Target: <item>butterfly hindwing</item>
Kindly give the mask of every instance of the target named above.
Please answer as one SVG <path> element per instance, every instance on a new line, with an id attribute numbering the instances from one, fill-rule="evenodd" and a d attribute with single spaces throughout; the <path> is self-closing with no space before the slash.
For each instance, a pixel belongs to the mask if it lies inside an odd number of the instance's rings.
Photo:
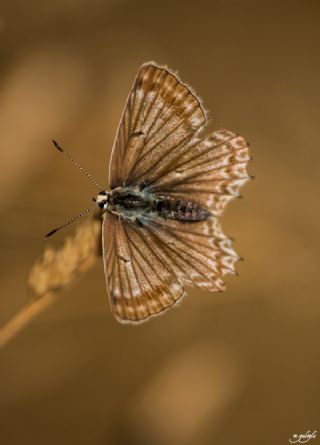
<path id="1" fill-rule="evenodd" d="M 235 274 L 235 263 L 239 258 L 231 244 L 231 240 L 224 235 L 216 218 L 212 217 L 204 221 L 200 221 L 187 224 L 177 221 L 155 217 L 150 219 L 146 219 L 142 229 L 145 237 L 150 244 L 158 245 L 159 255 L 168 267 L 184 286 L 195 286 L 212 291 L 222 291 L 225 287 L 222 278 L 225 274 Z"/>
<path id="2" fill-rule="evenodd" d="M 199 141 L 194 140 L 184 149 L 184 153 L 172 153 L 165 172 L 155 172 L 149 183 L 149 188 L 153 193 L 196 202 L 202 205 L 211 211 L 213 215 L 220 216 L 226 204 L 232 199 L 240 196 L 239 190 L 250 178 L 247 169 L 247 165 L 250 160 L 248 144 L 242 137 L 228 130 L 219 130 Z"/>

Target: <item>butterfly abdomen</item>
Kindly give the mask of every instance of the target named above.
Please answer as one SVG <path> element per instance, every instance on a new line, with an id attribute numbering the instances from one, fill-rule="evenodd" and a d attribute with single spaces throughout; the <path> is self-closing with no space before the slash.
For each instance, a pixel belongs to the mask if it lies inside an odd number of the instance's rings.
<path id="1" fill-rule="evenodd" d="M 156 201 L 155 210 L 158 215 L 163 218 L 172 219 L 180 221 L 193 222 L 206 220 L 211 214 L 208 210 L 200 206 L 196 203 L 188 201 L 182 200 L 160 199 Z"/>

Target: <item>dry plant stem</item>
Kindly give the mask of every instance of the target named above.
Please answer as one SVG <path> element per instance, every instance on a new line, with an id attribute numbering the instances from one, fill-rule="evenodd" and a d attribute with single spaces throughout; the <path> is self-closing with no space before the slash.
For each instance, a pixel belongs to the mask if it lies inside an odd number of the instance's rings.
<path id="1" fill-rule="evenodd" d="M 101 219 L 93 218 L 84 222 L 78 226 L 74 234 L 65 238 L 61 246 L 57 248 L 53 248 L 48 245 L 41 256 L 36 260 L 31 269 L 29 274 L 27 286 L 29 291 L 33 297 L 31 301 L 27 304 L 10 320 L 0 328 L 0 348 L 2 347 L 17 334 L 32 320 L 41 313 L 59 298 L 59 291 L 65 289 L 93 267 L 100 255 L 101 237 Z"/>
<path id="2" fill-rule="evenodd" d="M 10 320 L 6 324 L 0 328 L 0 348 L 1 348 L 22 330 L 30 321 L 36 317 L 55 301 L 57 300 L 58 296 L 52 292 L 48 292 L 39 299 L 32 302 L 26 305 Z"/>

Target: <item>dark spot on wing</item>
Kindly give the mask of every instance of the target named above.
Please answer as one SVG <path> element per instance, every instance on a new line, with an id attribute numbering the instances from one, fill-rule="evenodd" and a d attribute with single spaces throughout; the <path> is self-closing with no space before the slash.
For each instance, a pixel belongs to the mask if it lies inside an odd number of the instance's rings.
<path id="1" fill-rule="evenodd" d="M 137 137 L 145 134 L 143 131 L 139 130 L 137 131 L 132 133 L 131 136 L 132 137 Z"/>
<path id="2" fill-rule="evenodd" d="M 136 84 L 136 89 L 141 89 L 143 82 L 143 81 L 142 77 L 141 77 L 137 79 Z"/>
<path id="3" fill-rule="evenodd" d="M 127 263 L 131 261 L 131 260 L 124 257 L 120 255 L 118 255 L 118 258 L 125 263 Z"/>

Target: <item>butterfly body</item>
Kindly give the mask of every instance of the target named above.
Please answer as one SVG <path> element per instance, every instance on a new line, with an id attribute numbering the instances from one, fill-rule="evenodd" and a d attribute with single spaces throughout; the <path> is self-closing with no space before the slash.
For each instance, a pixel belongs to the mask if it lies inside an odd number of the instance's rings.
<path id="1" fill-rule="evenodd" d="M 208 210 L 202 207 L 194 202 L 177 199 L 159 198 L 156 202 L 155 210 L 158 215 L 163 218 L 167 219 L 171 219 L 182 222 L 189 222 L 189 223 L 201 221 L 206 220 L 211 214 Z"/>
<path id="2" fill-rule="evenodd" d="M 120 217 L 121 219 L 129 221 L 143 221 L 158 216 L 164 219 L 171 219 L 183 222 L 193 222 L 202 221 L 210 217 L 211 213 L 206 209 L 194 202 L 184 200 L 158 196 L 142 186 L 139 185 L 135 187 L 118 187 L 110 192 L 101 191 L 95 200 L 102 210 L 108 211 Z"/>

